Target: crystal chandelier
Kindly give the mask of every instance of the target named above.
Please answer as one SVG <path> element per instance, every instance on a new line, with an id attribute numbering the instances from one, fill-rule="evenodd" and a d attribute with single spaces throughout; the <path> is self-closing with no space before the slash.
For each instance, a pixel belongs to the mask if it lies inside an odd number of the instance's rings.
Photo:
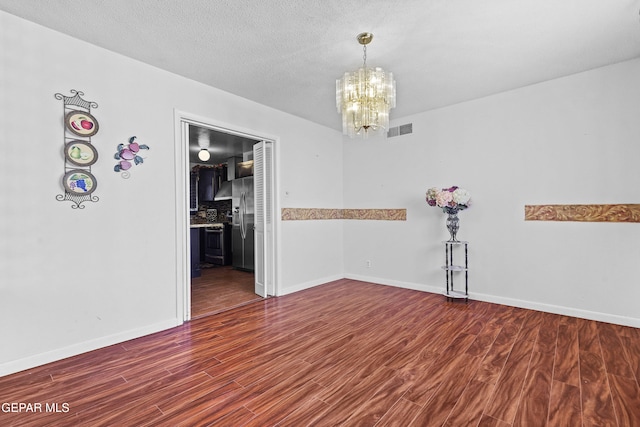
<path id="1" fill-rule="evenodd" d="M 365 32 L 358 35 L 357 40 L 363 47 L 363 66 L 354 72 L 346 72 L 342 78 L 336 81 L 336 101 L 338 113 L 342 113 L 343 129 L 343 134 L 353 137 L 358 136 L 366 138 L 369 133 L 388 128 L 389 120 L 389 110 L 395 107 L 396 88 L 392 73 L 386 72 L 381 67 L 368 68 L 366 62 L 366 47 L 371 41 L 374 35 Z"/>

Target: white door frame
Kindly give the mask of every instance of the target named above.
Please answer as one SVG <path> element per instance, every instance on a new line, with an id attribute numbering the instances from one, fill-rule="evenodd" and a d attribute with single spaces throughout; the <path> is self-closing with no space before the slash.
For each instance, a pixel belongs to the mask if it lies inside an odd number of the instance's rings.
<path id="1" fill-rule="evenodd" d="M 182 323 L 191 319 L 191 294 L 190 290 L 191 278 L 190 264 L 189 201 L 190 181 L 189 146 L 188 135 L 183 130 L 182 122 L 231 134 L 258 140 L 267 140 L 273 142 L 273 166 L 274 176 L 272 214 L 274 231 L 274 252 L 271 257 L 266 256 L 265 262 L 269 261 L 273 274 L 273 288 L 266 291 L 270 295 L 279 295 L 278 247 L 279 239 L 279 209 L 277 161 L 278 157 L 278 138 L 261 132 L 220 122 L 216 120 L 174 109 L 175 184 L 176 228 L 176 318 L 178 322 Z"/>

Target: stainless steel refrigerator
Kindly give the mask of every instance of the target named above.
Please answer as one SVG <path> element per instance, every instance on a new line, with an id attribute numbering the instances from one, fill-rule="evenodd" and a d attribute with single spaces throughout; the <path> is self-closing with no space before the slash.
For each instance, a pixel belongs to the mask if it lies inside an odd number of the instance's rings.
<path id="1" fill-rule="evenodd" d="M 253 176 L 242 178 L 232 180 L 232 206 L 233 210 L 232 229 L 232 263 L 234 268 L 249 271 L 254 271 L 254 185 Z"/>

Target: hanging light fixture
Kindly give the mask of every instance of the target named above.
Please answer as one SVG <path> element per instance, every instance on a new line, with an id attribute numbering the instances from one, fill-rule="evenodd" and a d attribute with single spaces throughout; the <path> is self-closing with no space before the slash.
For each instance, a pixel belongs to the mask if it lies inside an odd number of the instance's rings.
<path id="1" fill-rule="evenodd" d="M 343 134 L 353 137 L 358 136 L 365 138 L 371 133 L 379 130 L 388 128 L 389 120 L 389 110 L 396 105 L 396 93 L 395 82 L 391 72 L 385 72 L 381 67 L 368 68 L 366 62 L 367 45 L 372 41 L 373 34 L 365 32 L 358 35 L 357 40 L 363 47 L 363 66 L 354 72 L 346 72 L 342 78 L 336 81 L 336 101 L 338 113 L 342 113 L 343 129 Z"/>
<path id="2" fill-rule="evenodd" d="M 210 153 L 208 150 L 210 146 L 210 137 L 209 130 L 204 128 L 198 128 L 197 142 L 200 149 L 198 153 L 198 157 L 201 161 L 206 162 L 210 159 Z"/>
<path id="3" fill-rule="evenodd" d="M 198 157 L 200 160 L 205 162 L 209 160 L 210 159 L 210 155 L 209 151 L 205 148 L 202 148 L 198 153 Z"/>

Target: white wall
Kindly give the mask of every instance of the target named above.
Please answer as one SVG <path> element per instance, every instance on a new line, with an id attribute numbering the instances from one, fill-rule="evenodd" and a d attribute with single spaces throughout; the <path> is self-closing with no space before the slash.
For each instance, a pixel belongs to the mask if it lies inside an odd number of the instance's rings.
<path id="1" fill-rule="evenodd" d="M 0 128 L 3 151 L 0 162 L 0 327 L 3 343 L 0 347 L 0 375 L 9 373 L 178 324 L 176 287 L 177 267 L 174 125 L 175 109 L 279 138 L 275 148 L 278 206 L 312 205 L 322 207 L 339 207 L 342 184 L 342 138 L 340 133 L 149 66 L 0 12 Z M 56 92 L 68 95 L 71 88 L 85 92 L 84 98 L 99 103 L 93 111 L 101 126 L 92 141 L 99 151 L 99 161 L 91 168 L 98 181 L 98 203 L 87 203 L 85 209 L 71 209 L 71 202 L 59 202 L 54 197 L 63 192 L 60 180 L 64 172 L 62 102 L 53 98 Z M 342 275 L 342 224 L 317 222 L 306 224 L 277 224 L 280 268 L 277 285 L 283 294 L 299 288 L 300 283 L 314 284 Z M 115 147 L 133 135 L 150 146 L 145 163 L 132 168 L 129 181 L 113 171 Z"/>
<path id="2" fill-rule="evenodd" d="M 342 208 L 343 165 L 342 160 L 342 134 L 330 129 L 318 126 L 314 140 L 301 138 L 291 144 L 287 153 L 287 175 L 281 180 L 280 191 L 281 208 Z M 286 275 L 287 286 L 282 290 L 281 295 L 297 291 L 344 277 L 343 222 L 339 220 L 316 220 L 312 221 L 281 221 L 282 236 L 282 258 L 287 260 L 287 265 L 283 265 L 282 270 Z M 338 137 L 338 144 L 334 143 L 336 133 Z"/>
<path id="3" fill-rule="evenodd" d="M 640 326 L 638 277 L 640 272 L 640 223 L 524 222 L 524 204 L 588 204 L 639 203 L 640 113 L 640 60 L 635 60 L 396 120 L 391 126 L 413 122 L 413 135 L 344 145 L 344 203 L 350 207 L 407 207 L 407 223 L 345 222 L 345 266 L 346 276 L 430 291 L 444 292 L 443 249 L 441 241 L 446 240 L 445 215 L 437 208 L 428 207 L 424 200 L 427 187 L 458 185 L 472 192 L 473 206 L 459 214 L 461 225 L 458 238 L 470 241 L 470 293 L 472 298 L 636 326 Z M 364 266 L 366 258 L 372 261 L 371 269 Z"/>

